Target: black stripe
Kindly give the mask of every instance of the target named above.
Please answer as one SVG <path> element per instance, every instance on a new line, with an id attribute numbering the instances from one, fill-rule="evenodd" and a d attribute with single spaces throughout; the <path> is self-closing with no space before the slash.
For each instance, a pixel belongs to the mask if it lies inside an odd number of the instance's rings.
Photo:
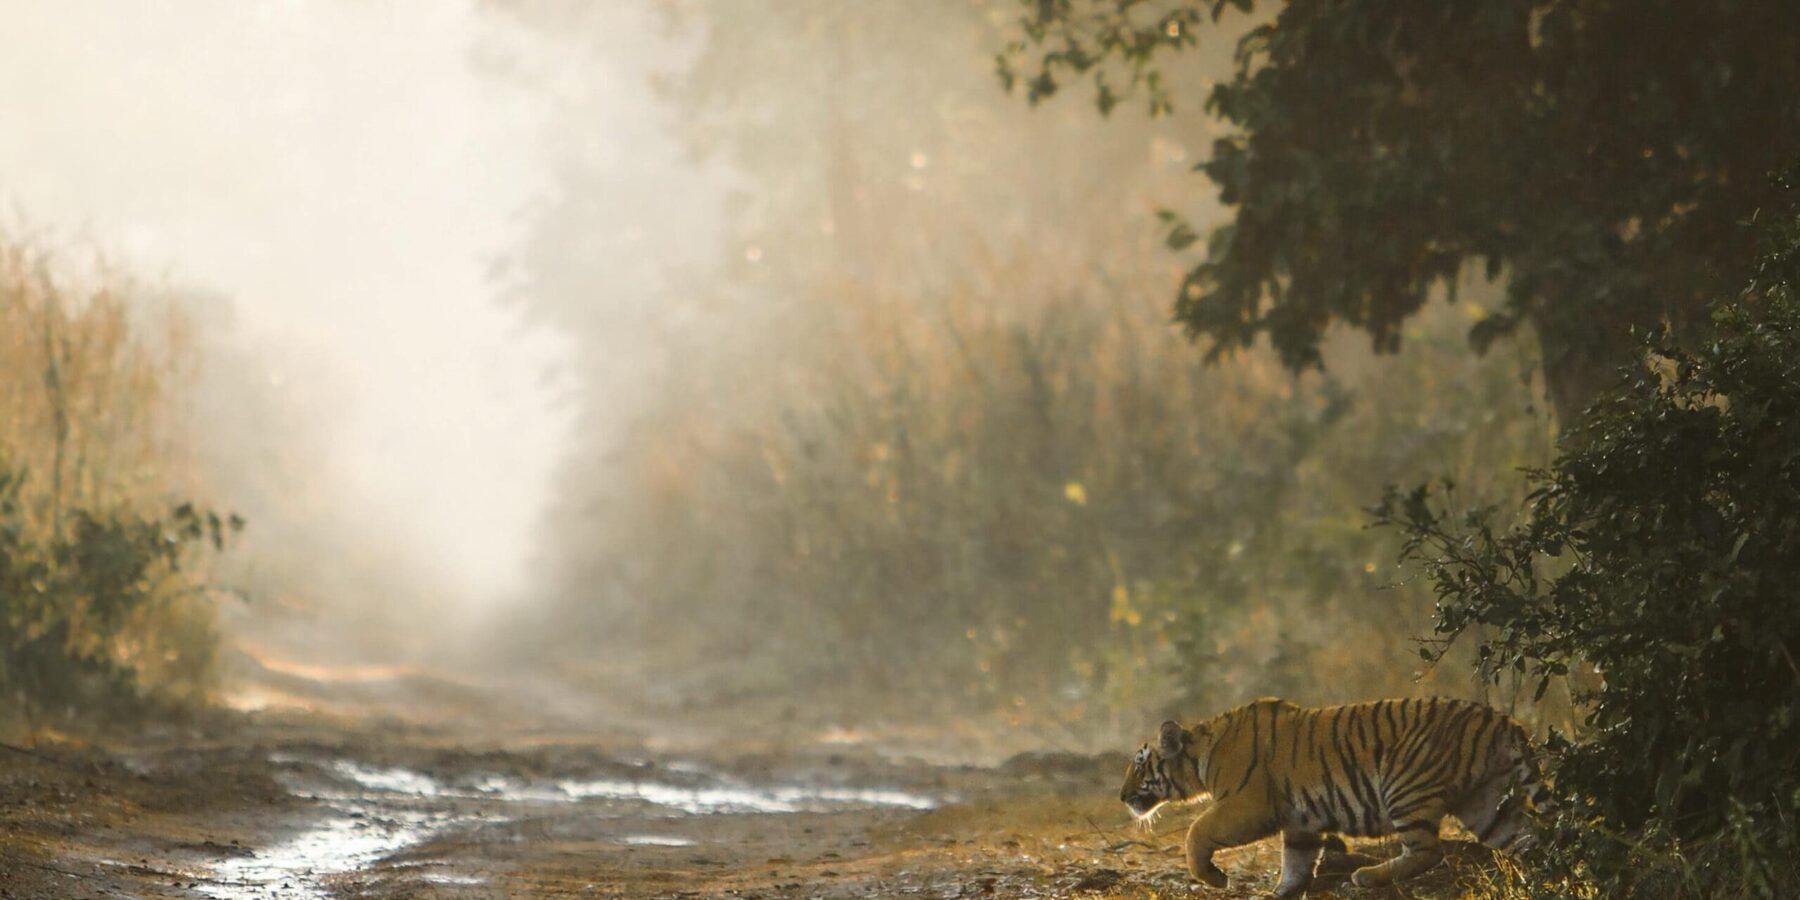
<path id="1" fill-rule="evenodd" d="M 1270 711 L 1270 729 L 1269 746 L 1271 753 L 1271 762 L 1275 759 L 1279 749 L 1278 734 L 1278 716 L 1279 708 L 1277 704 L 1271 703 L 1269 707 Z"/>
<path id="2" fill-rule="evenodd" d="M 1473 706 L 1458 703 L 1446 707 L 1446 723 L 1439 729 L 1443 736 L 1440 743 L 1442 762 L 1433 768 L 1433 777 L 1447 787 L 1454 787 L 1460 780 L 1460 775 L 1468 771 L 1462 756 L 1468 742 L 1467 722 L 1476 711 Z"/>
<path id="3" fill-rule="evenodd" d="M 1354 728 L 1354 738 L 1359 749 L 1368 745 L 1368 736 L 1363 724 L 1366 713 L 1366 707 L 1357 707 L 1352 709 L 1351 722 Z"/>
<path id="4" fill-rule="evenodd" d="M 1469 742 L 1476 746 L 1471 751 L 1465 770 L 1471 774 L 1472 780 L 1479 780 L 1478 774 L 1487 775 L 1488 761 L 1491 757 L 1493 747 L 1503 732 L 1499 725 L 1501 717 L 1496 714 L 1483 719 Z"/>
<path id="5" fill-rule="evenodd" d="M 1298 756 L 1303 742 L 1300 738 L 1299 732 L 1300 724 L 1296 722 L 1293 729 L 1295 733 L 1291 742 L 1291 746 L 1289 768 L 1294 770 L 1298 765 Z"/>
<path id="6" fill-rule="evenodd" d="M 1343 830 L 1357 833 L 1360 829 L 1359 821 L 1348 797 L 1334 782 L 1328 789 L 1330 798 L 1334 801 L 1332 810 L 1331 825 L 1335 830 Z M 1341 808 L 1341 815 L 1337 810 Z"/>
<path id="7" fill-rule="evenodd" d="M 1405 739 L 1411 749 L 1402 756 L 1397 771 L 1404 772 L 1410 769 L 1418 759 L 1421 752 L 1425 750 L 1429 743 L 1429 734 L 1409 726 Z"/>
<path id="8" fill-rule="evenodd" d="M 1300 793 L 1300 798 L 1307 811 L 1309 824 L 1318 824 L 1329 820 L 1320 808 L 1310 793 L 1303 789 Z"/>
<path id="9" fill-rule="evenodd" d="M 1390 809 L 1389 820 L 1397 823 L 1420 810 L 1439 800 L 1439 795 L 1434 792 L 1427 791 L 1407 801 L 1394 804 Z"/>
<path id="10" fill-rule="evenodd" d="M 1376 740 L 1373 753 L 1373 760 L 1378 773 L 1385 778 L 1387 774 L 1387 765 L 1389 761 L 1388 742 L 1398 739 L 1398 732 L 1393 717 L 1392 701 L 1384 700 L 1376 704 L 1374 728 L 1376 733 Z M 1383 723 L 1388 727 L 1385 737 L 1382 730 Z"/>
<path id="11" fill-rule="evenodd" d="M 1340 826 L 1346 824 L 1339 815 L 1337 801 L 1341 801 L 1341 796 L 1337 790 L 1336 783 L 1325 755 L 1324 745 L 1315 745 L 1315 754 L 1320 774 L 1321 800 L 1325 803 L 1328 816 L 1327 822 Z"/>
<path id="12" fill-rule="evenodd" d="M 1396 792 L 1403 793 L 1417 787 L 1442 787 L 1445 776 L 1455 760 L 1449 753 L 1422 758 L 1418 767 L 1407 773 L 1401 783 L 1396 786 Z"/>
<path id="13" fill-rule="evenodd" d="M 1363 828 L 1367 830 L 1373 827 L 1375 811 L 1378 805 L 1377 800 L 1372 793 L 1366 797 L 1360 789 L 1367 782 L 1359 776 L 1361 767 L 1356 764 L 1353 748 L 1346 733 L 1343 739 L 1334 741 L 1348 786 L 1356 798 L 1362 815 L 1358 817 L 1353 815 L 1352 820 L 1364 823 Z"/>
<path id="14" fill-rule="evenodd" d="M 1205 764 L 1205 787 L 1217 794 L 1216 786 L 1217 782 L 1216 773 L 1213 767 L 1214 760 L 1224 742 L 1226 728 L 1220 728 L 1213 736 L 1213 743 L 1209 749 Z"/>
<path id="15" fill-rule="evenodd" d="M 1376 829 L 1379 819 L 1385 816 L 1384 804 L 1380 802 L 1379 790 L 1373 780 L 1365 773 L 1362 777 L 1364 790 L 1369 798 L 1366 803 L 1366 829 L 1372 832 Z"/>
<path id="16" fill-rule="evenodd" d="M 1260 724 L 1257 717 L 1257 705 L 1253 704 L 1250 708 L 1252 735 L 1252 741 L 1251 756 L 1242 779 L 1238 785 L 1231 793 L 1235 793 L 1247 785 L 1252 775 L 1258 767 L 1261 746 L 1260 733 Z"/>

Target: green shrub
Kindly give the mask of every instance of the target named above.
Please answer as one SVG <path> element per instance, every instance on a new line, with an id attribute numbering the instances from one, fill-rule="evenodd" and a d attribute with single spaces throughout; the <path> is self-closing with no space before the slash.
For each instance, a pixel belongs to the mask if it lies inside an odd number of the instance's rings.
<path id="1" fill-rule="evenodd" d="M 1589 705 L 1585 731 L 1575 744 L 1553 736 L 1549 756 L 1561 808 L 1547 824 L 1543 893 L 1595 890 L 1604 896 L 1792 896 L 1797 891 L 1795 826 L 1800 819 L 1800 553 L 1800 294 L 1800 216 L 1792 208 L 1764 223 L 1765 253 L 1743 296 L 1714 307 L 1710 336 L 1683 347 L 1658 334 L 1646 342 L 1647 358 L 1565 435 L 1552 467 L 1529 474 L 1535 488 L 1523 523 L 1497 527 L 1492 507 L 1455 518 L 1425 489 L 1389 494 L 1376 516 L 1405 531 L 1405 556 L 1423 566 L 1438 594 L 1438 631 L 1446 640 L 1482 628 L 1475 652 L 1485 673 L 1526 672 L 1545 690 L 1557 676 L 1590 671 L 1580 699 Z M 1793 175 L 1779 180 L 1790 198 L 1796 194 Z"/>
<path id="2" fill-rule="evenodd" d="M 155 518 L 122 511 L 108 514 L 78 509 L 71 512 L 66 534 L 43 536 L 29 525 L 18 497 L 24 476 L 0 467 L 0 692 L 0 696 L 19 705 L 29 718 L 101 710 L 115 713 L 143 708 L 140 671 L 150 655 L 160 669 L 179 668 L 181 653 L 211 654 L 212 641 L 150 651 L 144 623 L 193 590 L 182 569 L 198 545 L 221 549 L 227 533 L 242 525 L 235 517 L 227 520 L 184 503 Z M 185 660 L 188 668 L 209 669 L 210 659 Z"/>

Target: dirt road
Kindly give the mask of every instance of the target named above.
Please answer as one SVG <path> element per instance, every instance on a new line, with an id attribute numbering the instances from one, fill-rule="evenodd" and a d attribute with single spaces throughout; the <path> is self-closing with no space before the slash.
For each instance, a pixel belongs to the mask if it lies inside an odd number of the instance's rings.
<path id="1" fill-rule="evenodd" d="M 697 733 L 676 741 L 641 723 L 612 732 L 560 732 L 514 720 L 496 734 L 384 714 L 272 711 L 231 719 L 207 732 L 179 732 L 105 745 L 58 743 L 0 751 L 0 898 L 131 898 L 817 897 L 1160 897 L 1188 895 L 1177 840 L 1188 815 L 1164 816 L 1156 833 L 1134 831 L 1115 796 L 1123 754 L 1026 753 L 993 765 L 968 765 L 844 731 L 801 731 L 795 740 Z M 1460 844 L 1448 867 L 1410 888 L 1408 896 L 1458 896 L 1492 875 L 1487 853 Z M 1272 887 L 1280 854 L 1271 842 L 1227 854 L 1221 863 L 1235 881 L 1227 896 L 1262 896 Z M 1323 879 L 1314 896 L 1391 896 L 1344 887 L 1340 879 Z M 506 722 L 491 708 L 449 715 L 456 722 Z"/>

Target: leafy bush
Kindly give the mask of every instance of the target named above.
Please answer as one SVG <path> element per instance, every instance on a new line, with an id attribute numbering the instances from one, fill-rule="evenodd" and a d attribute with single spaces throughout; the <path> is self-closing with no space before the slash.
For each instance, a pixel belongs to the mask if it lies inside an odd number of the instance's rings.
<path id="1" fill-rule="evenodd" d="M 127 512 L 104 514 L 79 509 L 72 512 L 67 533 L 40 537 L 30 525 L 19 499 L 24 476 L 0 467 L 0 691 L 17 701 L 32 720 L 46 712 L 140 709 L 140 671 L 149 656 L 162 670 L 177 666 L 199 672 L 211 667 L 212 640 L 159 648 L 157 655 L 144 652 L 155 643 L 143 625 L 191 591 L 182 569 L 197 544 L 222 549 L 226 534 L 242 525 L 236 517 L 226 520 L 183 503 L 162 516 L 147 517 Z"/>
<path id="2" fill-rule="evenodd" d="M 1529 474 L 1535 488 L 1523 523 L 1499 528 L 1492 507 L 1455 519 L 1426 488 L 1388 495 L 1377 517 L 1404 530 L 1406 556 L 1424 567 L 1438 594 L 1438 632 L 1447 639 L 1481 628 L 1476 654 L 1485 673 L 1528 672 L 1544 690 L 1558 676 L 1586 671 L 1587 728 L 1578 743 L 1551 740 L 1553 780 L 1563 802 L 1545 840 L 1549 894 L 1582 885 L 1606 895 L 1791 896 L 1800 886 L 1796 825 L 1800 820 L 1800 554 L 1800 283 L 1800 216 L 1792 208 L 1765 225 L 1765 251 L 1750 285 L 1739 298 L 1714 307 L 1710 337 L 1685 347 L 1660 334 L 1645 343 L 1648 364 L 1635 368 L 1566 435 L 1552 467 Z M 1794 198 L 1796 183 L 1791 174 L 1778 182 Z"/>

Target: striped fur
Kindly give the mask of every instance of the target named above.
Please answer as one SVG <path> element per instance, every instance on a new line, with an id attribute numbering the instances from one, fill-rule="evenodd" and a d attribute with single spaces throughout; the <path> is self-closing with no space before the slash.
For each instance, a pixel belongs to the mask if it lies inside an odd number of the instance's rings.
<path id="1" fill-rule="evenodd" d="M 1284 839 L 1283 874 L 1275 896 L 1292 898 L 1308 888 L 1321 851 L 1336 833 L 1363 836 L 1398 834 L 1404 849 L 1400 857 L 1358 868 L 1352 878 L 1358 886 L 1378 885 L 1413 876 L 1440 862 L 1439 827 L 1444 815 L 1455 815 L 1484 845 L 1516 850 L 1531 838 L 1529 811 L 1545 799 L 1527 734 L 1515 720 L 1488 706 L 1466 701 L 1436 698 L 1395 700 L 1322 708 L 1303 708 L 1279 699 L 1262 699 L 1188 728 L 1165 721 L 1155 744 L 1145 744 L 1132 759 L 1120 797 L 1140 820 L 1149 821 L 1165 803 L 1190 801 L 1211 794 L 1213 801 L 1189 828 L 1185 843 L 1189 872 L 1200 881 L 1223 888 L 1227 877 L 1212 863 L 1213 852 L 1281 833 Z"/>

